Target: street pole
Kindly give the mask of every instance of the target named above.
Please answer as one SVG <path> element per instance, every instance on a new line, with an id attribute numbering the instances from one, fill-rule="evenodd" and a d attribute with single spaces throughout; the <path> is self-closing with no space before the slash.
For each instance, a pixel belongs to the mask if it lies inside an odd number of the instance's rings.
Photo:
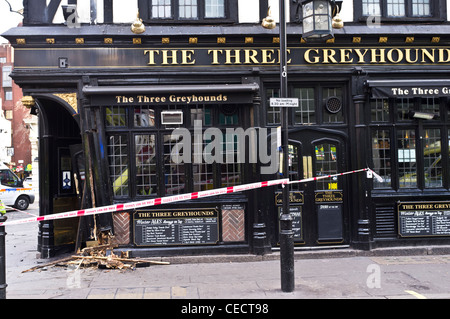
<path id="1" fill-rule="evenodd" d="M 289 186 L 284 184 L 282 195 L 283 198 L 282 213 L 280 217 L 280 257 L 281 279 L 281 288 L 283 292 L 293 292 L 295 288 L 294 265 L 294 248 L 292 224 L 292 217 L 290 213 L 289 196 Z M 287 38 L 286 31 L 285 0 L 279 0 L 280 21 L 279 25 L 280 35 L 280 98 L 288 98 L 287 67 Z M 283 161 L 282 165 L 284 178 L 289 178 L 289 154 L 288 111 L 288 107 L 282 107 L 282 114 L 283 156 Z"/>

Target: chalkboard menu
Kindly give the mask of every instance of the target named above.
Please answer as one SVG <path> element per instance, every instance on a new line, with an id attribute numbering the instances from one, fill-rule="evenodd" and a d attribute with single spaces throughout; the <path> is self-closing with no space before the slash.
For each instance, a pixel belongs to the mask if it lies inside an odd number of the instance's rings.
<path id="1" fill-rule="evenodd" d="M 134 241 L 137 246 L 154 246 L 177 245 L 191 245 L 216 244 L 219 239 L 219 220 L 218 209 L 212 209 L 174 210 L 156 210 L 136 211 L 134 214 Z"/>
<path id="2" fill-rule="evenodd" d="M 303 241 L 302 226 L 302 206 L 291 206 L 289 207 L 290 213 L 293 219 L 292 224 L 292 229 L 294 233 L 294 241 Z M 279 207 L 279 218 L 283 212 L 283 211 L 282 207 Z"/>
<path id="3" fill-rule="evenodd" d="M 399 235 L 402 237 L 414 237 L 437 236 L 450 236 L 450 201 L 448 202 L 404 202 L 398 203 L 398 211 Z"/>

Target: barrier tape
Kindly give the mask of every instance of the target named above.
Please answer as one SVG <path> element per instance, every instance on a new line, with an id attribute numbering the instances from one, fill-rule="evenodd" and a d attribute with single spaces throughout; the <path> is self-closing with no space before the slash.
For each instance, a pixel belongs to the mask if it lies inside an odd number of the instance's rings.
<path id="1" fill-rule="evenodd" d="M 159 198 L 113 205 L 87 209 L 54 214 L 19 220 L 0 223 L 0 226 L 24 224 L 26 223 L 47 221 L 61 219 L 86 216 L 108 213 L 124 211 L 133 209 L 149 207 L 178 202 L 202 198 L 210 197 L 239 192 L 261 188 L 278 185 L 282 185 L 284 187 L 290 184 L 307 182 L 336 177 L 363 172 L 370 171 L 377 180 L 382 181 L 382 178 L 369 168 L 357 170 L 337 174 L 322 176 L 295 181 L 289 181 L 289 179 L 282 179 L 241 185 L 192 193 L 182 194 Z"/>
<path id="2" fill-rule="evenodd" d="M 277 185 L 284 185 L 289 183 L 289 179 L 279 179 L 270 181 L 254 183 L 222 188 L 218 189 L 170 196 L 166 197 L 126 203 L 107 206 L 67 212 L 54 214 L 19 220 L 0 223 L 0 226 L 24 224 L 26 223 L 47 221 L 61 219 L 86 216 L 129 210 L 133 209 L 149 207 L 178 202 L 227 194 L 239 192 Z"/>

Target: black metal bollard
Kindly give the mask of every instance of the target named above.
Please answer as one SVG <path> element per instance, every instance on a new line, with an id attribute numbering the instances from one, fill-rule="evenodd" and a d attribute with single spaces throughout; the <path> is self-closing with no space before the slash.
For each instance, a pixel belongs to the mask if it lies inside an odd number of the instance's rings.
<path id="1" fill-rule="evenodd" d="M 7 288 L 6 279 L 6 243 L 5 239 L 6 235 L 5 226 L 0 226 L 0 299 L 6 299 L 6 286 Z M 7 218 L 7 217 L 3 215 L 4 216 L 0 216 L 0 221 L 1 223 L 6 222 Z"/>

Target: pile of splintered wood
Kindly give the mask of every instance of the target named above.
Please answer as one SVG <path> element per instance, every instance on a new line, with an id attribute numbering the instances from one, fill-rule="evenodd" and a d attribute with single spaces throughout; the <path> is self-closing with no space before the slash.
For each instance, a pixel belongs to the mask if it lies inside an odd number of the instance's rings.
<path id="1" fill-rule="evenodd" d="M 109 244 L 107 245 L 102 245 L 91 247 L 87 247 L 81 250 L 78 254 L 46 264 L 42 265 L 23 271 L 24 272 L 28 272 L 52 266 L 75 266 L 76 268 L 85 267 L 96 267 L 100 269 L 133 269 L 143 267 L 147 267 L 151 265 L 169 265 L 168 262 L 129 258 L 129 252 L 120 251 L 120 255 L 115 253 L 113 249 L 117 248 L 110 244 Z"/>

